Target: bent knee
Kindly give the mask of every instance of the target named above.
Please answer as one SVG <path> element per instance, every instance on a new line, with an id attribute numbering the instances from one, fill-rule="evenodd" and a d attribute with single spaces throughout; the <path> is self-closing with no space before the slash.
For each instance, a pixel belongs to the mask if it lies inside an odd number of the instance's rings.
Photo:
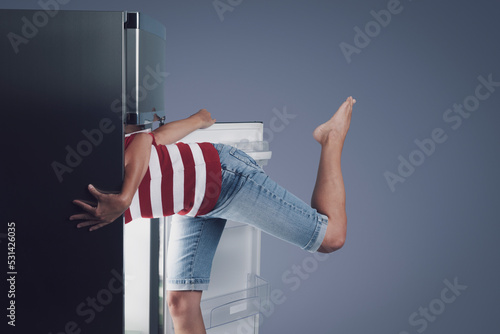
<path id="1" fill-rule="evenodd" d="M 168 291 L 167 301 L 168 305 L 169 311 L 172 317 L 185 317 L 193 314 L 199 312 L 200 308 L 201 295 L 201 291 Z"/>
<path id="2" fill-rule="evenodd" d="M 346 238 L 347 217 L 345 215 L 338 217 L 328 217 L 328 225 L 326 231 L 325 236 L 318 251 L 324 253 L 330 253 L 338 250 L 344 246 Z"/>
<path id="3" fill-rule="evenodd" d="M 325 237 L 321 245 L 318 250 L 318 252 L 325 253 L 331 253 L 338 250 L 344 246 L 345 242 L 345 236 L 343 237 L 338 236 L 334 237 L 325 236 Z"/>

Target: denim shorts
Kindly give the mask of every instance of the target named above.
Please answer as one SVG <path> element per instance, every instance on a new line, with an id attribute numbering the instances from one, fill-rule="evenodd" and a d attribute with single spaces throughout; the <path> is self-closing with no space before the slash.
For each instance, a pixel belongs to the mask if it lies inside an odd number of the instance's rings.
<path id="1" fill-rule="evenodd" d="M 213 144 L 219 153 L 222 171 L 222 187 L 217 203 L 211 212 L 202 216 L 192 217 L 176 215 L 172 221 L 167 254 L 167 290 L 207 290 L 209 283 L 213 258 L 227 220 L 249 224 L 278 238 L 294 244 L 307 251 L 314 252 L 319 248 L 325 236 L 328 218 L 320 213 L 269 178 L 258 164 L 245 153 L 231 146 L 220 144 Z"/>

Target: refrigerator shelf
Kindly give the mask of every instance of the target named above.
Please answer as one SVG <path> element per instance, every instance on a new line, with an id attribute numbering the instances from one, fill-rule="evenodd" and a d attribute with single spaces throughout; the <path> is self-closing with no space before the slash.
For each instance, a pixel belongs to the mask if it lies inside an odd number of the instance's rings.
<path id="1" fill-rule="evenodd" d="M 206 329 L 208 329 L 220 326 L 249 317 L 257 316 L 269 300 L 269 283 L 257 275 L 253 274 L 248 274 L 248 288 L 208 299 L 202 300 L 201 305 L 202 313 Z"/>

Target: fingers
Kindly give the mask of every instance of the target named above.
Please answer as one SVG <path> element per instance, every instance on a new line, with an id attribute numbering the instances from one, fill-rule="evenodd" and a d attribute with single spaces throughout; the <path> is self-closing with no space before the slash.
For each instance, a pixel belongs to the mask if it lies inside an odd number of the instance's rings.
<path id="1" fill-rule="evenodd" d="M 90 226 L 93 226 L 88 230 L 90 231 L 94 231 L 111 223 L 106 221 L 104 222 L 88 214 L 78 214 L 70 217 L 70 220 L 86 220 L 77 224 L 77 228 L 82 228 Z"/>
<path id="2" fill-rule="evenodd" d="M 108 222 L 103 222 L 99 223 L 99 221 L 85 221 L 87 222 L 82 222 L 78 224 L 77 223 L 77 228 L 81 228 L 85 227 L 92 226 L 89 230 L 91 232 L 96 230 L 109 224 Z"/>
<path id="3" fill-rule="evenodd" d="M 74 200 L 73 203 L 89 213 L 95 216 L 97 208 L 84 201 L 80 200 Z"/>
<path id="4" fill-rule="evenodd" d="M 77 224 L 77 228 L 82 228 L 90 226 L 93 226 L 88 230 L 90 231 L 94 231 L 109 224 L 110 222 L 105 221 L 105 222 L 91 215 L 87 214 L 78 214 L 70 217 L 70 220 L 86 220 Z"/>
<path id="5" fill-rule="evenodd" d="M 99 221 L 96 217 L 96 212 L 97 208 L 92 206 L 86 202 L 81 200 L 74 200 L 73 203 L 83 209 L 86 213 L 76 214 L 69 217 L 70 221 L 79 220 L 86 220 L 83 222 L 81 222 L 77 224 L 77 228 L 80 228 L 94 225 L 99 223 Z M 90 191 L 90 187 L 89 185 L 89 189 Z"/>
<path id="6" fill-rule="evenodd" d="M 89 226 L 92 226 L 98 224 L 98 222 L 96 221 L 84 221 L 86 222 L 82 222 L 77 224 L 77 228 L 81 228 Z"/>
<path id="7" fill-rule="evenodd" d="M 102 215 L 101 209 L 99 209 L 99 214 L 97 206 L 101 207 L 102 201 L 113 195 L 102 192 L 93 186 L 94 185 L 89 184 L 88 189 L 91 194 L 97 199 L 97 203 L 92 203 L 87 201 L 81 200 L 74 200 L 73 203 L 78 206 L 86 212 L 73 215 L 69 217 L 69 220 L 84 220 L 77 224 L 77 228 L 81 228 L 91 226 L 90 231 L 94 231 L 98 229 L 111 223 L 110 219 L 106 218 Z"/>
<path id="8" fill-rule="evenodd" d="M 92 184 L 89 184 L 88 189 L 91 194 L 98 200 L 99 200 L 102 194 L 102 193 L 95 188 Z"/>
<path id="9" fill-rule="evenodd" d="M 70 216 L 69 220 L 73 221 L 74 220 L 82 220 L 95 221 L 98 219 L 93 215 L 85 213 L 80 213 L 82 214 L 77 214 Z"/>
<path id="10" fill-rule="evenodd" d="M 107 223 L 102 223 L 95 225 L 89 229 L 90 232 L 94 231 L 105 226 L 109 224 L 110 223 L 105 222 Z"/>

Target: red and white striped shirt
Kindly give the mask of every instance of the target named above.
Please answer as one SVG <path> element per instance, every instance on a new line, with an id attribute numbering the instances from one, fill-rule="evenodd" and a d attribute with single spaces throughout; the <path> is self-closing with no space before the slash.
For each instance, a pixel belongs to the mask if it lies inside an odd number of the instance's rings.
<path id="1" fill-rule="evenodd" d="M 134 196 L 131 204 L 124 214 L 126 223 L 138 218 L 156 218 L 178 214 L 192 217 L 206 214 L 212 210 L 218 199 L 221 188 L 221 166 L 218 152 L 212 144 L 208 143 L 157 145 L 153 136 L 153 141 L 148 169 L 137 191 Z M 135 134 L 125 138 L 125 149 L 131 143 Z"/>

